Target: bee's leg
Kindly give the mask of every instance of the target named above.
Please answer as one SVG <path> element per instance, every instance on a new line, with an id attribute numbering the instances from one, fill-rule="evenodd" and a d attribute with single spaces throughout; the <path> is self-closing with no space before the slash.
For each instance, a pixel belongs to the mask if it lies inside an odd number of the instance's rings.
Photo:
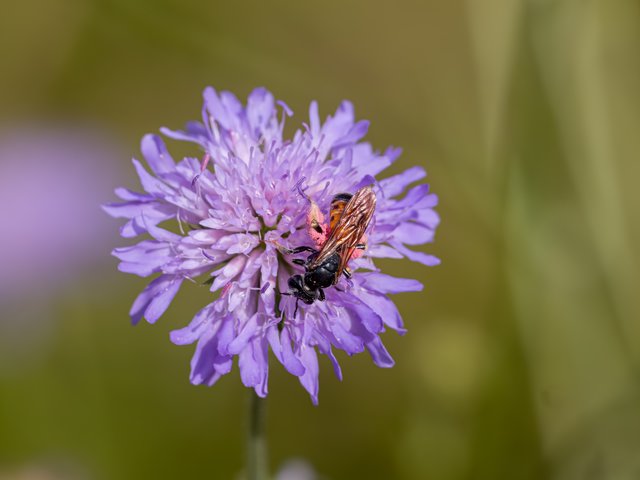
<path id="1" fill-rule="evenodd" d="M 363 256 L 367 247 L 366 238 L 365 234 L 360 240 L 360 242 L 355 245 L 351 259 L 354 260 Z"/>
<path id="2" fill-rule="evenodd" d="M 292 261 L 293 263 L 301 266 L 305 266 L 306 263 L 305 260 L 299 259 L 293 259 Z"/>
<path id="3" fill-rule="evenodd" d="M 297 297 L 296 302 L 293 318 L 294 319 L 296 318 L 299 304 L 299 300 Z"/>
<path id="4" fill-rule="evenodd" d="M 347 267 L 346 266 L 343 270 L 343 272 L 345 276 L 348 287 L 349 288 L 353 287 L 353 283 L 351 279 L 352 278 L 352 274 L 351 270 Z"/>
<path id="5" fill-rule="evenodd" d="M 306 246 L 302 246 L 292 249 L 286 249 L 283 253 L 290 254 L 297 254 L 303 252 L 318 253 L 318 250 L 314 248 Z"/>
<path id="6" fill-rule="evenodd" d="M 306 251 L 317 254 L 318 250 L 312 247 L 304 246 L 297 247 L 292 249 L 288 248 L 276 241 L 270 241 L 277 249 L 280 252 L 287 255 L 297 254 Z"/>
<path id="7" fill-rule="evenodd" d="M 307 231 L 309 236 L 318 248 L 322 248 L 327 239 L 328 234 L 327 229 L 324 224 L 324 216 L 318 206 L 313 200 L 309 199 L 311 204 L 307 214 L 307 225 L 308 229 Z"/>
<path id="8" fill-rule="evenodd" d="M 325 294 L 323 289 L 321 288 L 318 289 L 319 295 L 319 300 L 321 301 L 325 301 Z"/>
<path id="9" fill-rule="evenodd" d="M 313 220 L 309 225 L 308 232 L 309 236 L 313 241 L 318 248 L 322 248 L 322 247 L 326 242 L 328 235 L 327 229 L 320 223 L 316 220 Z"/>

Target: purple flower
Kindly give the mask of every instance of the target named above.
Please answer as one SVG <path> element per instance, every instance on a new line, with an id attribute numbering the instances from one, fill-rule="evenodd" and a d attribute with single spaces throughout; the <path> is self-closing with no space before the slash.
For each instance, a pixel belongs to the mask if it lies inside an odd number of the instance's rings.
<path id="1" fill-rule="evenodd" d="M 390 148 L 381 154 L 360 140 L 367 134 L 368 121 L 355 121 L 352 104 L 345 102 L 321 124 L 316 103 L 310 104 L 309 121 L 288 140 L 283 140 L 284 119 L 293 112 L 264 88 L 253 90 L 245 107 L 233 94 L 208 88 L 204 91 L 203 122 L 190 122 L 184 131 L 161 130 L 167 137 L 196 143 L 204 150 L 203 159 L 186 158 L 176 164 L 159 135 L 146 135 L 140 146 L 151 173 L 136 160 L 132 160 L 145 193 L 138 193 L 120 188 L 115 193 L 124 201 L 104 206 L 109 215 L 128 219 L 120 232 L 125 239 L 147 234 L 151 237 L 135 245 L 114 250 L 121 271 L 145 277 L 159 274 L 136 299 L 130 313 L 134 324 L 143 319 L 153 324 L 165 311 L 183 282 L 207 275 L 213 292 L 220 292 L 216 299 L 199 311 L 188 326 L 171 333 L 171 340 L 178 345 L 197 343 L 191 366 L 191 383 L 211 385 L 231 370 L 236 355 L 243 384 L 263 397 L 267 395 L 269 348 L 286 370 L 298 378 L 316 404 L 318 393 L 318 352 L 328 355 L 339 379 L 343 376 L 332 350 L 336 347 L 351 355 L 367 350 L 378 367 L 391 367 L 394 362 L 378 336 L 388 327 L 402 334 L 405 330 L 400 314 L 387 294 L 422 290 L 422 286 L 417 280 L 392 277 L 379 272 L 372 261 L 376 258 L 405 258 L 428 265 L 437 265 L 439 259 L 407 247 L 432 241 L 439 218 L 433 208 L 438 202 L 425 183 L 412 187 L 400 198 L 407 187 L 427 175 L 421 167 L 413 167 L 400 174 L 376 181 L 375 177 L 397 159 L 401 150 Z M 378 204 L 367 235 L 366 255 L 350 262 L 350 267 L 356 271 L 351 281 L 341 278 L 338 287 L 326 289 L 326 301 L 301 306 L 294 318 L 295 297 L 283 296 L 290 276 L 303 270 L 275 246 L 312 245 L 306 222 L 310 197 L 326 213 L 334 194 L 353 191 L 374 183 Z M 168 220 L 179 224 L 173 232 L 159 226 Z"/>
<path id="2" fill-rule="evenodd" d="M 57 315 L 53 305 L 81 282 L 85 283 L 98 268 L 105 248 L 113 243 L 116 237 L 105 218 L 96 215 L 96 204 L 107 195 L 117 177 L 112 160 L 119 150 L 107 133 L 98 129 L 72 124 L 50 124 L 45 122 L 5 125 L 0 128 L 0 202 L 3 206 L 0 262 L 0 374 L 29 366 L 55 337 Z"/>

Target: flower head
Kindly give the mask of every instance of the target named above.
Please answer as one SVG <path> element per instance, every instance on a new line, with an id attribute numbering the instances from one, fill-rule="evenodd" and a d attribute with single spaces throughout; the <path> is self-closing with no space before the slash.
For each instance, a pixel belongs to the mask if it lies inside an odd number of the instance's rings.
<path id="1" fill-rule="evenodd" d="M 405 332 L 400 314 L 387 294 L 422 290 L 417 280 L 395 278 L 377 271 L 373 258 L 407 258 L 430 266 L 440 262 L 434 257 L 406 247 L 431 242 L 439 219 L 433 208 L 438 202 L 425 183 L 413 187 L 399 199 L 407 187 L 427 175 L 420 166 L 381 180 L 374 178 L 397 158 L 401 150 L 390 148 L 383 153 L 375 152 L 369 144 L 361 141 L 368 129 L 368 121 L 354 121 L 353 105 L 344 101 L 334 114 L 321 123 L 315 101 L 310 106 L 309 121 L 288 140 L 283 140 L 284 119 L 293 115 L 290 109 L 262 87 L 251 92 L 245 107 L 233 94 L 208 88 L 204 91 L 203 122 L 190 122 L 184 131 L 161 130 L 168 137 L 197 143 L 203 150 L 203 159 L 186 158 L 176 164 L 159 135 L 146 135 L 140 147 L 152 174 L 134 158 L 133 162 L 145 194 L 119 188 L 115 192 L 124 202 L 104 205 L 108 214 L 128 219 L 120 232 L 125 239 L 147 234 L 151 237 L 135 245 L 114 250 L 121 271 L 146 277 L 159 274 L 136 299 L 130 312 L 133 324 L 143 319 L 153 324 L 165 311 L 184 281 L 204 277 L 218 297 L 199 311 L 188 326 L 171 333 L 171 340 L 178 345 L 197 343 L 191 366 L 191 382 L 210 386 L 231 370 L 236 355 L 243 384 L 265 397 L 267 392 L 269 348 L 290 374 L 297 376 L 316 404 L 318 393 L 318 352 L 329 356 L 338 377 L 343 377 L 332 349 L 341 349 L 351 355 L 367 350 L 378 367 L 391 367 L 394 362 L 378 336 L 388 327 L 400 333 Z M 326 300 L 301 305 L 296 314 L 296 297 L 286 296 L 289 277 L 304 270 L 285 249 L 314 243 L 307 224 L 310 208 L 327 213 L 334 195 L 343 192 L 352 193 L 373 183 L 378 203 L 367 233 L 365 255 L 348 263 L 355 272 L 350 280 L 342 277 L 337 286 L 326 289 Z M 177 221 L 179 234 L 162 227 L 167 221 Z"/>

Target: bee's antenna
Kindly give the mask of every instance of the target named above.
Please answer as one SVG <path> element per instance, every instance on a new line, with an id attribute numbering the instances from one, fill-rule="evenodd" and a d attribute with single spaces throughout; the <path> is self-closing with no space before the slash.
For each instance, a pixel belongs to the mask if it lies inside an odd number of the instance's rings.
<path id="1" fill-rule="evenodd" d="M 298 309 L 299 301 L 299 297 L 298 299 L 297 297 L 296 302 L 293 318 L 294 319 L 296 318 Z"/>

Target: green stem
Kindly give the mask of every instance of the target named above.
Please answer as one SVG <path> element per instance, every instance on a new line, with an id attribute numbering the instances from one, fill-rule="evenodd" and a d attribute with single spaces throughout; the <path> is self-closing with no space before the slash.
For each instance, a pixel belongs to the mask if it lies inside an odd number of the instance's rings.
<path id="1" fill-rule="evenodd" d="M 247 480 L 267 480 L 268 476 L 267 469 L 267 455 L 265 431 L 265 414 L 266 400 L 261 398 L 252 390 L 250 394 L 249 405 L 249 424 L 247 442 Z"/>

